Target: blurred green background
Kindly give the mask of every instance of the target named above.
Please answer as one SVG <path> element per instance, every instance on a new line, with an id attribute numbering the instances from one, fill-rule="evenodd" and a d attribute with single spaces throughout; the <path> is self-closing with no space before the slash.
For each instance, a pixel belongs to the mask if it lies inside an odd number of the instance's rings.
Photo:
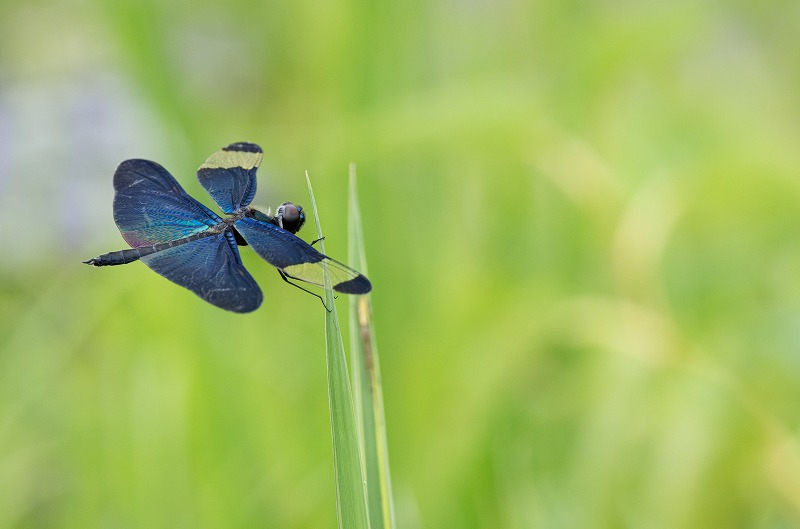
<path id="1" fill-rule="evenodd" d="M 1 528 L 317 528 L 336 526 L 321 305 L 319 301 L 283 284 L 277 273 L 246 248 L 242 258 L 265 292 L 265 306 L 244 317 L 217 309 L 139 265 L 94 270 L 79 261 L 125 246 L 113 222 L 111 177 L 118 162 L 135 156 L 160 161 L 197 198 L 211 205 L 194 176 L 208 154 L 233 141 L 255 141 L 266 149 L 255 204 L 275 206 L 288 199 L 308 206 L 303 172 L 311 174 L 330 256 L 347 260 L 347 166 L 356 161 L 383 377 L 398 527 L 408 528 L 800 528 L 800 45 L 799 2 L 477 0 L 424 2 L 313 2 L 35 0 L 0 4 L 0 517 Z"/>

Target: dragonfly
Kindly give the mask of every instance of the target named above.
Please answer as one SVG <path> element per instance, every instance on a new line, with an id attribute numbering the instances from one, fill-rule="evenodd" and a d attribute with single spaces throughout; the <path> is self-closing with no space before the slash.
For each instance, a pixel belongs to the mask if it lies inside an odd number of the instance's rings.
<path id="1" fill-rule="evenodd" d="M 198 181 L 226 216 L 222 217 L 189 195 L 166 169 L 156 162 L 140 159 L 129 159 L 118 165 L 113 178 L 114 191 L 113 216 L 122 236 L 131 248 L 107 253 L 83 262 L 95 266 L 111 266 L 140 261 L 165 278 L 191 291 L 207 302 L 228 311 L 246 313 L 257 309 L 263 301 L 262 291 L 242 262 L 238 246 L 249 246 L 262 258 L 277 269 L 284 281 L 322 299 L 319 295 L 290 280 L 295 280 L 324 287 L 324 275 L 327 270 L 334 291 L 346 294 L 365 294 L 371 291 L 371 283 L 364 275 L 316 250 L 313 246 L 296 235 L 306 220 L 302 206 L 286 201 L 276 209 L 274 216 L 249 206 L 256 193 L 256 173 L 264 152 L 257 144 L 242 142 L 228 145 L 211 155 L 197 170 Z"/>

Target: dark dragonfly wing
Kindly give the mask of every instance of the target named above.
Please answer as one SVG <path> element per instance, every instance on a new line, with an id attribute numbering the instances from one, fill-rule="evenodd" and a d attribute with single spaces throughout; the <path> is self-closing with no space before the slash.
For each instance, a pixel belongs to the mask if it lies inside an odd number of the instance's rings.
<path id="1" fill-rule="evenodd" d="M 227 146 L 211 155 L 199 168 L 197 174 L 199 182 L 223 211 L 230 214 L 251 203 L 256 193 L 256 171 L 262 159 L 263 152 L 260 146 L 250 143 L 236 143 Z"/>
<path id="2" fill-rule="evenodd" d="M 327 269 L 334 290 L 345 294 L 365 294 L 371 290 L 371 284 L 365 276 L 341 263 L 322 254 L 307 243 L 290 232 L 272 224 L 245 217 L 235 223 L 235 228 L 261 257 L 291 278 L 324 287 L 323 272 Z"/>
<path id="3" fill-rule="evenodd" d="M 124 238 L 132 247 L 137 248 L 172 242 L 177 245 L 142 256 L 140 260 L 157 273 L 169 280 L 192 291 L 203 299 L 221 308 L 236 312 L 248 312 L 254 310 L 261 304 L 263 296 L 256 282 L 243 266 L 231 229 L 186 242 L 180 240 L 208 230 L 222 222 L 221 218 L 187 194 L 173 177 L 159 164 L 145 160 L 128 160 L 119 165 L 114 177 L 114 218 Z"/>
<path id="4" fill-rule="evenodd" d="M 263 295 L 258 285 L 242 264 L 232 232 L 228 230 L 222 233 L 216 234 L 145 256 L 140 259 L 150 268 L 167 279 L 190 290 L 206 301 L 223 309 L 239 313 L 250 312 L 261 306 Z"/>
<path id="5" fill-rule="evenodd" d="M 170 241 L 201 232 L 221 222 L 221 218 L 187 194 L 170 173 L 159 164 L 148 160 L 132 159 L 121 163 L 115 173 L 113 181 L 115 192 L 113 208 L 115 221 L 124 239 L 133 247 L 137 247 Z"/>

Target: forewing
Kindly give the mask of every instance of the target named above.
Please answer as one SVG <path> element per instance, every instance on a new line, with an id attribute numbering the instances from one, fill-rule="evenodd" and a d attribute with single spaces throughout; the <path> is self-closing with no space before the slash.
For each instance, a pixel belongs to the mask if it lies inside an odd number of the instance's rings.
<path id="1" fill-rule="evenodd" d="M 249 143 L 234 143 L 214 153 L 199 167 L 197 175 L 199 181 L 212 198 L 225 213 L 232 213 L 249 204 L 255 196 L 256 190 L 256 171 L 262 159 L 263 152 L 260 146 Z"/>
<path id="2" fill-rule="evenodd" d="M 115 221 L 124 239 L 133 247 L 149 245 L 179 239 L 204 230 L 219 223 L 222 219 L 186 193 L 168 171 L 158 164 L 149 160 L 131 159 L 121 163 L 115 173 L 113 181 L 115 192 L 113 207 Z"/>
<path id="3" fill-rule="evenodd" d="M 145 256 L 140 259 L 150 268 L 167 279 L 190 290 L 203 299 L 216 306 L 233 312 L 242 313 L 253 311 L 260 306 L 263 298 L 261 290 L 242 264 L 233 235 L 230 231 L 206 237 Z"/>
<path id="4" fill-rule="evenodd" d="M 320 286 L 324 286 L 323 274 L 326 268 L 330 276 L 333 289 L 339 292 L 350 294 L 365 294 L 371 290 L 371 284 L 365 276 L 341 263 L 322 254 L 307 243 L 293 234 L 272 224 L 244 217 L 235 224 L 236 228 L 254 250 L 265 260 L 292 278 Z"/>

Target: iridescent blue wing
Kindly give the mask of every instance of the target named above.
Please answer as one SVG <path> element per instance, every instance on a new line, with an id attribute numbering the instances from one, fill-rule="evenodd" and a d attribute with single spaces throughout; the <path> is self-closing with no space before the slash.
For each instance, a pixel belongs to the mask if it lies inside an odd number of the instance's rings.
<path id="1" fill-rule="evenodd" d="M 114 176 L 114 218 L 125 240 L 134 248 L 138 248 L 171 242 L 179 244 L 141 257 L 141 261 L 153 270 L 167 279 L 194 292 L 203 299 L 221 308 L 236 312 L 248 312 L 256 309 L 262 302 L 262 294 L 255 281 L 242 264 L 232 231 L 228 230 L 181 244 L 180 240 L 207 230 L 223 221 L 218 216 L 186 193 L 172 176 L 160 165 L 154 162 L 134 159 L 121 163 Z"/>
<path id="2" fill-rule="evenodd" d="M 253 311 L 262 303 L 263 295 L 255 281 L 242 264 L 232 232 L 228 230 L 223 233 L 213 235 L 144 256 L 141 259 L 147 266 L 167 279 L 190 290 L 203 299 L 216 306 L 231 311 L 241 313 Z"/>
<path id="3" fill-rule="evenodd" d="M 256 193 L 256 171 L 261 161 L 263 154 L 262 149 L 257 145 L 249 143 L 234 143 L 214 153 L 200 167 L 197 172 L 198 180 L 212 198 L 224 212 L 230 214 L 250 204 Z"/>
<path id="4" fill-rule="evenodd" d="M 293 234 L 275 225 L 246 217 L 236 222 L 235 227 L 253 249 L 265 260 L 286 274 L 288 277 L 324 287 L 323 271 L 327 269 L 330 276 L 333 289 L 339 292 L 350 294 L 365 294 L 371 290 L 371 284 L 365 276 L 341 263 L 322 254 L 307 243 Z"/>
<path id="5" fill-rule="evenodd" d="M 115 173 L 113 181 L 115 192 L 113 207 L 115 221 L 124 239 L 134 248 L 178 239 L 203 231 L 221 222 L 221 218 L 187 194 L 169 172 L 155 162 L 137 159 L 131 159 L 121 163 Z"/>

